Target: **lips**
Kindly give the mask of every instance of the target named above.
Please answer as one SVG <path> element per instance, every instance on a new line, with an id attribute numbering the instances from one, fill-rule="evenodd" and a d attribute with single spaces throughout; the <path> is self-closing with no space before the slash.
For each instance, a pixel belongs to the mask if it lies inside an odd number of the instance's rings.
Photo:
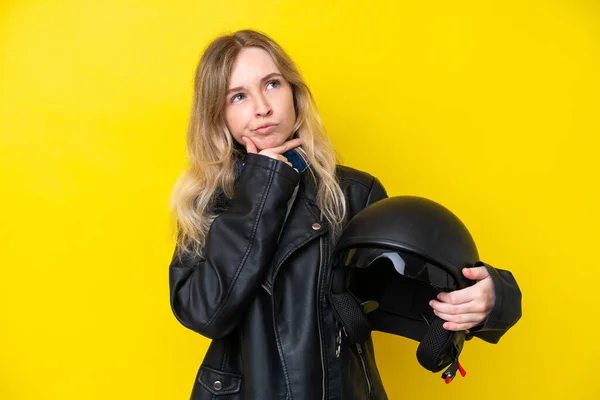
<path id="1" fill-rule="evenodd" d="M 261 134 L 267 134 L 273 131 L 277 126 L 277 124 L 270 123 L 268 124 L 264 124 L 254 129 L 254 132 Z"/>

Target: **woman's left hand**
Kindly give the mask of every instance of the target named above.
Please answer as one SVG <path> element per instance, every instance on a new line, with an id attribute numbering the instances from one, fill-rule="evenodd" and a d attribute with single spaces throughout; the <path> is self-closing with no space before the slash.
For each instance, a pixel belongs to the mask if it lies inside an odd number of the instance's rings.
<path id="1" fill-rule="evenodd" d="M 431 300 L 429 304 L 433 309 L 435 314 L 440 318 L 446 321 L 443 326 L 445 329 L 454 331 L 470 329 L 483 323 L 494 306 L 495 300 L 494 286 L 491 278 L 485 266 L 480 267 L 464 268 L 462 271 L 466 278 L 477 281 L 474 285 L 463 289 L 447 293 L 441 293 L 437 296 L 439 300 Z"/>

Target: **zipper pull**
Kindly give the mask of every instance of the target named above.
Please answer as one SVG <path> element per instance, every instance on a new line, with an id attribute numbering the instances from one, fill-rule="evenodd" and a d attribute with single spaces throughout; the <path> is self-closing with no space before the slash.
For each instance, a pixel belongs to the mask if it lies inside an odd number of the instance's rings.
<path id="1" fill-rule="evenodd" d="M 337 345 L 336 352 L 336 358 L 339 358 L 341 353 L 342 333 L 343 331 L 344 336 L 347 337 L 348 337 L 348 335 L 344 326 L 342 324 L 339 329 L 336 341 Z"/>
<path id="2" fill-rule="evenodd" d="M 342 328 L 340 328 L 336 339 L 337 344 L 336 351 L 336 358 L 339 358 L 341 353 L 341 349 L 342 337 L 341 338 L 342 332 Z"/>
<path id="3" fill-rule="evenodd" d="M 362 354 L 363 353 L 362 346 L 358 343 L 357 342 L 356 346 L 359 354 Z"/>

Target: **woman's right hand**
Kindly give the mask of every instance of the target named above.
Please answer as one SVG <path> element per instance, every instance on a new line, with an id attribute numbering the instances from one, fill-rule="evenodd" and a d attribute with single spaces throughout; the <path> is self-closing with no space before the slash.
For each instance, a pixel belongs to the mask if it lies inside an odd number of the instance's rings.
<path id="1" fill-rule="evenodd" d="M 289 140 L 285 142 L 281 145 L 273 148 L 264 149 L 259 152 L 254 142 L 248 137 L 243 136 L 242 139 L 246 145 L 246 149 L 248 153 L 264 155 L 284 162 L 290 166 L 293 167 L 293 166 L 283 154 L 288 151 L 297 147 L 301 146 L 302 142 L 302 138 L 297 138 Z"/>

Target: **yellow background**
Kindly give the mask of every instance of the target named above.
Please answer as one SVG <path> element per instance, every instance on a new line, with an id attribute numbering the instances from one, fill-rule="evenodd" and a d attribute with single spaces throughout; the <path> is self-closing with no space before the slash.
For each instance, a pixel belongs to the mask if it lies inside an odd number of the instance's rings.
<path id="1" fill-rule="evenodd" d="M 598 360 L 599 206 L 600 5 L 592 0 L 420 1 L 295 1 L 3 0 L 0 8 L 0 399 L 186 399 L 209 341 L 179 325 L 169 310 L 168 267 L 173 247 L 167 205 L 172 184 L 185 165 L 185 132 L 191 99 L 193 72 L 203 47 L 216 35 L 247 27 L 263 30 L 279 41 L 299 65 L 316 98 L 325 123 L 345 163 L 378 175 L 391 195 L 414 194 L 436 199 L 457 213 L 472 231 L 485 261 L 515 273 L 523 291 L 524 318 L 495 346 L 474 339 L 462 354 L 468 375 L 449 384 L 419 366 L 414 353 L 416 342 L 375 333 L 380 368 L 391 399 L 470 398 L 503 399 L 600 399 Z"/>

